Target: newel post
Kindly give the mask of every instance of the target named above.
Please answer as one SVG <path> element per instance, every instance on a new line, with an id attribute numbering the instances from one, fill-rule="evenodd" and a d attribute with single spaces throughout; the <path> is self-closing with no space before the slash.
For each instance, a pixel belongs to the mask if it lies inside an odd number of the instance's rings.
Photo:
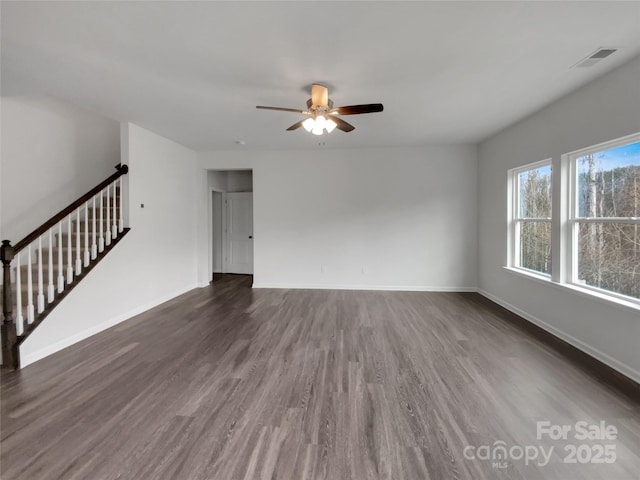
<path id="1" fill-rule="evenodd" d="M 13 298 L 11 284 L 10 264 L 14 257 L 14 249 L 11 245 L 9 240 L 3 240 L 0 249 L 0 259 L 2 263 L 3 271 L 3 321 L 0 327 L 0 331 L 2 338 L 2 344 L 3 366 L 16 369 L 19 368 L 19 352 L 17 342 L 16 326 L 13 317 Z M 19 284 L 16 288 L 20 288 Z"/>

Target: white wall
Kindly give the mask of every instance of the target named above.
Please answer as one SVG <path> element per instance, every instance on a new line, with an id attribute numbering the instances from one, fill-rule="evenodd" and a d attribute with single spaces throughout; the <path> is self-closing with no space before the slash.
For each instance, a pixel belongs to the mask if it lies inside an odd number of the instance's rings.
<path id="1" fill-rule="evenodd" d="M 199 153 L 201 173 L 206 179 L 206 169 L 253 169 L 254 213 L 254 286 L 338 288 L 355 288 L 460 290 L 476 288 L 476 174 L 476 149 L 470 146 L 434 146 L 421 148 L 355 149 L 333 149 L 306 151 L 247 151 Z M 211 267 L 210 248 L 205 247 L 207 240 L 201 238 L 199 264 Z M 200 203 L 208 202 L 209 193 L 205 186 L 200 192 Z"/>
<path id="2" fill-rule="evenodd" d="M 554 169 L 558 171 L 561 154 L 640 131 L 640 58 L 635 60 L 571 94 L 481 144 L 479 148 L 479 287 L 483 293 L 565 339 L 634 379 L 640 382 L 640 312 L 611 306 L 560 287 L 534 281 L 517 275 L 502 268 L 506 264 L 507 200 L 507 169 L 549 158 L 553 159 Z M 554 206 L 559 204 L 554 197 Z"/>
<path id="3" fill-rule="evenodd" d="M 97 115 L 64 102 L 47 97 L 2 97 L 0 105 L 1 115 L 1 196 L 0 237 L 16 242 L 73 201 L 115 172 L 114 168 L 120 161 L 120 127 L 118 122 Z"/>
<path id="4" fill-rule="evenodd" d="M 49 316 L 21 347 L 22 363 L 27 364 L 89 336 L 195 287 L 197 278 L 196 237 L 197 181 L 196 156 L 193 151 L 132 124 L 122 125 L 123 146 L 123 163 L 129 164 L 128 184 L 130 200 L 130 223 L 131 231 Z"/>

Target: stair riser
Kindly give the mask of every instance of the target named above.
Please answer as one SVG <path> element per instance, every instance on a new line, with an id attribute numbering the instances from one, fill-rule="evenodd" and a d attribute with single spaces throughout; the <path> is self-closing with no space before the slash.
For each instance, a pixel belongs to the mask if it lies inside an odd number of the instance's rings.
<path id="1" fill-rule="evenodd" d="M 68 265 L 66 262 L 61 271 L 58 268 L 55 264 L 52 273 L 54 287 L 57 286 L 58 277 L 62 275 L 65 280 L 67 275 Z M 27 270 L 25 267 L 21 267 L 21 275 L 20 282 L 23 292 L 27 292 L 28 278 Z M 42 275 L 43 284 L 45 291 L 49 280 L 49 269 L 43 266 Z M 32 282 L 33 290 L 36 291 L 38 283 L 38 276 L 37 269 L 35 266 L 32 270 Z M 75 276 L 76 261 L 74 257 L 72 269 Z M 86 268 L 83 259 L 81 259 L 82 265 L 82 269 Z"/>
<path id="2" fill-rule="evenodd" d="M 68 234 L 62 234 L 62 243 L 62 276 L 66 279 L 69 260 L 69 250 L 67 247 Z M 38 255 L 39 249 L 32 250 L 31 261 L 32 259 L 31 267 L 32 283 L 34 287 L 33 291 L 35 292 L 37 288 L 38 276 Z M 21 264 L 20 269 L 22 289 L 26 294 L 29 266 L 25 264 L 27 259 L 26 251 L 21 252 Z M 49 248 L 42 248 L 42 274 L 45 291 L 49 276 Z M 85 257 L 87 253 L 91 256 L 91 252 L 93 241 L 92 235 L 89 236 L 89 241 L 88 248 L 85 248 L 84 234 L 81 234 L 80 239 L 81 248 L 79 257 L 83 270 L 85 267 Z M 53 272 L 53 282 L 57 287 L 57 279 L 60 274 L 59 269 L 58 247 L 54 247 L 52 260 Z M 72 234 L 71 263 L 75 276 L 75 270 L 77 261 L 76 234 Z M 98 239 L 96 239 L 96 255 L 98 252 Z M 14 265 L 13 270 L 14 279 L 16 274 Z M 55 235 L 56 240 L 57 242 L 57 235 Z"/>
<path id="3" fill-rule="evenodd" d="M 21 293 L 22 313 L 25 318 L 26 314 L 28 305 L 28 291 L 26 286 L 21 287 Z M 15 288 L 12 288 L 12 297 L 13 315 L 15 319 L 17 312 L 17 298 Z M 38 292 L 37 285 L 34 285 L 32 292 L 32 303 L 37 313 L 37 306 Z M 45 281 L 43 285 L 43 291 L 45 307 L 48 303 L 47 301 L 48 297 L 48 283 Z M 57 278 L 54 278 L 54 295 L 58 295 L 57 288 Z M 65 283 L 65 289 L 67 284 Z"/>
<path id="4" fill-rule="evenodd" d="M 104 218 L 102 224 L 104 232 L 108 228 L 112 230 L 114 222 L 112 217 L 107 224 L 107 222 Z M 83 219 L 80 223 L 80 231 L 81 235 L 85 235 L 85 223 Z M 88 229 L 89 235 L 92 235 L 93 229 L 93 222 L 90 220 L 88 224 Z M 100 223 L 97 219 L 95 225 L 96 231 L 96 235 L 99 235 Z M 76 232 L 76 226 L 77 222 L 73 220 L 72 225 L 72 230 L 75 235 Z M 116 218 L 116 226 L 117 228 L 120 220 Z"/>
<path id="5" fill-rule="evenodd" d="M 48 275 L 49 267 L 48 257 L 43 254 L 42 265 L 42 270 L 45 277 Z M 38 266 L 36 259 L 37 258 L 34 254 L 33 259 L 34 261 L 31 265 L 31 270 L 33 278 L 37 278 Z M 23 263 L 20 267 L 21 276 L 22 280 L 25 280 L 29 266 Z M 54 273 L 58 271 L 58 259 L 57 255 L 54 255 L 52 264 Z M 62 260 L 63 260 L 63 267 L 66 268 L 68 261 L 68 257 L 65 250 Z M 72 256 L 72 260 L 75 266 L 76 255 L 74 248 Z M 81 260 L 84 261 L 84 249 L 80 256 Z M 14 276 L 16 272 L 16 267 L 12 268 Z"/>
<path id="6" fill-rule="evenodd" d="M 102 204 L 103 209 L 107 207 L 108 206 L 112 208 L 114 203 L 112 198 L 111 197 L 107 203 L 106 198 L 104 199 L 103 200 L 103 206 Z M 96 205 L 95 207 L 97 212 L 97 214 L 100 208 L 99 201 L 100 200 L 96 199 Z M 119 208 L 120 202 L 120 201 L 119 197 L 116 197 L 116 204 Z M 89 202 L 89 210 L 93 210 L 93 206 L 92 202 Z"/>
<path id="7" fill-rule="evenodd" d="M 21 283 L 20 287 L 22 310 L 21 308 L 25 329 L 27 324 L 27 317 L 29 298 L 27 280 L 27 265 L 21 265 Z M 31 303 L 34 309 L 34 319 L 38 323 L 38 299 L 39 295 L 38 286 L 37 262 L 32 265 L 32 288 Z M 49 288 L 48 263 L 45 263 L 45 259 L 48 254 L 48 249 L 43 249 L 43 286 L 42 293 L 44 302 L 43 307 L 46 309 L 49 304 L 48 299 Z M 76 263 L 75 251 L 72 260 L 73 260 L 73 280 L 70 284 L 66 282 L 67 274 L 67 259 L 66 254 L 63 259 L 64 263 L 62 271 L 64 290 L 72 289 L 76 283 L 75 267 Z M 53 270 L 53 277 L 54 301 L 58 296 L 58 278 L 60 274 L 57 263 L 54 263 Z M 16 285 L 13 283 L 11 295 L 13 318 L 16 320 L 18 312 L 17 304 Z M 84 261 L 84 257 L 81 255 L 82 269 L 83 274 L 85 270 Z M 57 259 L 57 249 L 54 249 L 54 259 Z M 124 230 L 123 235 L 127 233 L 128 230 Z M 3 305 L 0 300 L 0 307 Z M 34 259 L 37 258 L 34 254 Z"/>
<path id="8" fill-rule="evenodd" d="M 62 262 L 65 267 L 68 262 L 69 250 L 65 242 L 65 245 L 59 249 L 55 246 L 53 251 L 52 262 L 54 269 L 57 269 L 58 263 L 58 253 L 61 249 Z M 49 264 L 49 248 L 43 248 L 42 259 L 42 263 L 43 269 L 47 269 Z M 84 249 L 84 240 L 81 241 L 80 258 L 84 261 L 85 252 L 89 251 L 89 255 L 91 255 L 92 245 L 92 240 L 90 237 L 88 249 Z M 32 262 L 34 275 L 35 274 L 38 262 L 38 248 L 32 252 Z M 72 240 L 71 257 L 73 262 L 75 262 L 76 256 L 76 246 L 75 235 Z M 26 254 L 22 253 L 21 256 L 21 268 L 26 269 Z M 96 239 L 96 254 L 99 254 L 98 248 L 98 244 Z M 15 265 L 12 270 L 15 272 Z"/>
<path id="9" fill-rule="evenodd" d="M 71 245 L 74 252 L 77 246 L 77 242 L 76 233 L 74 232 L 71 237 Z M 68 233 L 63 233 L 61 243 L 64 249 L 66 249 L 68 242 Z M 84 231 L 81 231 L 80 237 L 81 253 L 85 248 L 85 238 Z M 89 235 L 89 240 L 88 244 L 89 250 L 93 243 L 93 237 L 91 233 Z M 96 238 L 96 244 L 97 246 L 100 238 Z M 104 238 L 105 246 L 106 244 L 106 238 Z M 58 243 L 57 240 L 57 234 L 56 237 L 56 243 Z M 104 232 L 106 236 L 106 229 Z"/>
<path id="10" fill-rule="evenodd" d="M 106 213 L 108 209 L 110 215 L 112 215 L 113 211 L 113 205 L 112 203 L 107 207 L 106 203 L 102 208 L 103 216 L 106 216 Z M 100 214 L 100 209 L 98 205 L 95 210 L 96 212 L 96 218 L 98 218 Z M 89 216 L 92 216 L 93 208 L 89 206 Z M 120 203 L 117 203 L 116 212 L 118 213 L 120 209 Z M 83 216 L 84 212 L 82 212 Z"/>

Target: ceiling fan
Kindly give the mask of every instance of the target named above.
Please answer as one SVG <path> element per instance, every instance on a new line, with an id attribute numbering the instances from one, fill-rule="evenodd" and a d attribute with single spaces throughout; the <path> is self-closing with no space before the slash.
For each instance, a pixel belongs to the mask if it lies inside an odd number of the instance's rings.
<path id="1" fill-rule="evenodd" d="M 383 105 L 379 103 L 358 105 L 344 106 L 334 108 L 332 100 L 328 98 L 328 88 L 322 85 L 317 84 L 313 84 L 311 88 L 311 97 L 307 102 L 307 110 L 265 106 L 256 106 L 257 109 L 261 109 L 292 112 L 310 116 L 308 118 L 300 121 L 287 128 L 287 131 L 292 131 L 304 126 L 305 130 L 316 135 L 322 135 L 325 130 L 329 133 L 336 128 L 345 132 L 349 132 L 355 129 L 355 127 L 338 117 L 338 115 L 352 115 L 379 112 L 383 111 Z"/>

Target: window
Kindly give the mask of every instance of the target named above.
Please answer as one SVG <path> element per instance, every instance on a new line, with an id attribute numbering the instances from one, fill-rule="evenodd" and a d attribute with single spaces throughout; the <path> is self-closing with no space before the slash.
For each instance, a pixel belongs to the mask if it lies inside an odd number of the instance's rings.
<path id="1" fill-rule="evenodd" d="M 512 201 L 511 236 L 511 266 L 525 269 L 547 275 L 551 275 L 551 234 L 552 222 L 551 208 L 552 196 L 551 173 L 551 161 L 547 160 L 510 171 L 510 178 Z"/>
<path id="2" fill-rule="evenodd" d="M 640 305 L 640 132 L 626 137 L 566 154 L 554 164 L 557 178 L 553 181 L 556 191 L 552 187 L 552 160 L 547 160 L 509 170 L 509 195 L 508 268 L 556 284 L 578 288 L 581 292 L 637 309 Z M 556 216 L 552 215 L 552 198 L 556 205 Z"/>
<path id="3" fill-rule="evenodd" d="M 567 155 L 570 163 L 572 200 L 570 204 L 569 225 L 570 244 L 569 281 L 574 284 L 584 286 L 627 298 L 640 299 L 640 134 L 618 141 L 614 141 Z"/>

